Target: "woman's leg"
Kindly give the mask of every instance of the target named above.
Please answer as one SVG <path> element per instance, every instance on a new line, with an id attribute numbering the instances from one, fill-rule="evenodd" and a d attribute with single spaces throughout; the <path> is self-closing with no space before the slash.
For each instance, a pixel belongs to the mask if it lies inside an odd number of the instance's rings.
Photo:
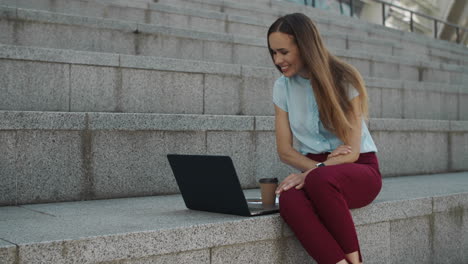
<path id="1" fill-rule="evenodd" d="M 355 255 L 362 263 L 356 232 L 349 209 L 363 207 L 374 200 L 381 188 L 381 178 L 379 170 L 377 156 L 373 153 L 361 154 L 357 163 L 322 167 L 315 170 L 307 177 L 306 184 L 302 190 L 291 189 L 281 194 L 280 199 L 280 212 L 282 216 L 294 232 L 306 250 L 319 264 L 326 263 L 336 263 L 346 258 L 349 262 L 355 263 Z M 309 158 L 318 161 L 325 161 L 327 154 L 308 154 Z M 321 208 L 317 210 L 316 204 Z M 344 228 L 339 227 L 344 224 Z"/>
<path id="2" fill-rule="evenodd" d="M 346 255 L 358 251 L 359 258 L 362 262 L 357 235 L 352 217 L 349 209 L 362 207 L 373 201 L 379 192 L 381 187 L 381 178 L 380 173 L 371 166 L 366 164 L 359 164 L 353 163 L 331 166 L 321 167 L 314 170 L 307 176 L 304 187 L 304 191 L 311 202 L 323 224 Z"/>
<path id="3" fill-rule="evenodd" d="M 280 214 L 293 231 L 298 239 L 311 257 L 312 256 L 319 264 L 335 264 L 346 258 L 342 249 L 319 219 L 311 202 L 307 197 L 303 190 L 292 189 L 283 192 L 280 196 Z"/>
<path id="4" fill-rule="evenodd" d="M 346 253 L 346 258 L 349 262 L 354 264 L 358 264 L 362 263 L 359 253 L 359 251 L 355 251 L 355 252 L 347 254 Z"/>

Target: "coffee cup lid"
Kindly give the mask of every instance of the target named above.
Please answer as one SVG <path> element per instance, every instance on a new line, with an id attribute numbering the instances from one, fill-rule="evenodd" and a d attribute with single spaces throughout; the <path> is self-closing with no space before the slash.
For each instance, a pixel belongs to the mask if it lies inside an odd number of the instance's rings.
<path id="1" fill-rule="evenodd" d="M 263 179 L 259 179 L 259 183 L 278 183 L 278 179 L 276 178 L 261 178 Z"/>

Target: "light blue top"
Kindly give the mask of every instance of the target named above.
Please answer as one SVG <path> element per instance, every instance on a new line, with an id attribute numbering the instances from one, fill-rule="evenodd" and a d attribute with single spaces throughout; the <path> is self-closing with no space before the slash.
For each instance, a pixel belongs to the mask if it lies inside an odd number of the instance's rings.
<path id="1" fill-rule="evenodd" d="M 339 146 L 343 144 L 341 140 L 325 128 L 320 120 L 318 108 L 312 88 L 309 80 L 301 77 L 298 75 L 291 77 L 282 76 L 276 80 L 273 90 L 273 103 L 288 113 L 291 131 L 299 143 L 299 151 L 303 154 L 311 153 L 315 154 L 331 152 Z M 377 152 L 377 148 L 370 134 L 366 124 L 363 119 L 362 124 L 362 131 L 360 153 L 372 152 Z M 355 87 L 350 86 L 348 93 L 350 100 L 359 94 Z"/>

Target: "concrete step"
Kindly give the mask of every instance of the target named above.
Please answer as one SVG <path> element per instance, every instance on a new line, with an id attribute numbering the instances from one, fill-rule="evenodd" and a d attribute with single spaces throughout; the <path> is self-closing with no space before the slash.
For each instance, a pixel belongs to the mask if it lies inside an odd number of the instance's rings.
<path id="1" fill-rule="evenodd" d="M 273 17 L 267 21 L 262 21 L 255 17 L 240 16 L 230 15 L 225 13 L 201 9 L 195 9 L 158 3 L 153 3 L 133 1 L 119 1 L 97 0 L 90 1 L 76 0 L 63 0 L 58 2 L 54 2 L 49 0 L 25 1 L 17 1 L 13 3 L 7 0 L 0 0 L 0 4 L 15 7 L 55 12 L 89 17 L 110 18 L 149 24 L 156 24 L 166 26 L 179 27 L 193 30 L 247 35 L 248 36 L 265 37 L 265 33 L 268 26 L 274 18 Z"/>
<path id="2" fill-rule="evenodd" d="M 243 65 L 172 59 L 158 57 L 123 55 L 114 54 L 0 45 L 0 91 L 4 96 L 0 97 L 0 109 L 7 110 L 83 112 L 120 112 L 241 115 L 273 115 L 272 99 L 272 86 L 279 74 L 276 69 Z M 388 62 L 388 57 L 383 57 L 379 64 L 379 57 L 367 55 L 367 60 L 355 57 L 343 57 L 358 67 L 365 77 L 370 97 L 371 117 L 455 120 L 468 120 L 468 88 L 458 83 L 462 80 L 468 83 L 468 75 L 464 67 L 449 65 L 422 64 L 415 62 L 404 65 L 401 61 L 396 61 L 393 65 Z M 383 72 L 392 71 L 393 80 L 377 75 L 378 68 Z M 418 83 L 418 78 L 425 79 Z"/>
<path id="3" fill-rule="evenodd" d="M 410 32 L 406 32 L 384 27 L 379 24 L 372 24 L 363 20 L 335 14 L 331 12 L 280 0 L 262 1 L 251 1 L 248 3 L 236 1 L 221 0 L 158 0 L 158 2 L 167 4 L 176 5 L 193 8 L 206 9 L 244 16 L 251 16 L 273 21 L 272 17 L 289 13 L 298 12 L 305 13 L 314 19 L 321 20 L 320 23 L 328 24 L 328 29 L 334 31 L 346 32 L 355 34 L 366 33 L 371 37 L 377 37 L 392 41 L 399 41 L 404 47 L 417 52 L 424 50 L 430 52 L 427 47 L 444 50 L 459 55 L 463 55 L 466 62 L 467 51 L 466 47 L 458 44 L 440 40 L 433 39 L 423 35 Z"/>
<path id="4" fill-rule="evenodd" d="M 198 263 L 202 264 L 261 263 L 285 264 L 292 263 L 314 263 L 302 248 L 288 227 L 278 214 L 256 217 L 243 217 L 187 210 L 180 195 L 165 196 L 18 206 L 0 207 L 0 255 L 4 264 L 43 263 Z M 384 178 L 382 191 L 373 203 L 363 208 L 351 210 L 356 226 L 365 263 L 468 263 L 468 249 L 468 172 L 391 178 Z M 259 197 L 258 189 L 244 191 L 247 197 Z"/>
<path id="5" fill-rule="evenodd" d="M 211 33 L 177 28 L 143 24 L 132 22 L 76 16 L 25 9 L 4 8 L 3 17 L 4 21 L 3 25 L 5 29 L 0 39 L 3 44 L 33 46 L 52 48 L 108 52 L 126 54 L 147 55 L 230 63 L 236 63 L 260 66 L 272 66 L 271 58 L 266 48 L 265 38 L 252 38 L 216 33 Z M 369 41 L 363 42 L 362 38 L 336 34 L 324 34 L 330 46 L 340 50 L 359 45 L 368 49 L 367 54 L 385 54 L 391 57 L 396 52 L 392 43 L 377 41 Z"/>
<path id="6" fill-rule="evenodd" d="M 208 27 L 210 31 L 216 31 L 223 27 L 226 33 L 236 32 L 249 35 L 259 33 L 263 39 L 267 27 L 280 15 L 293 12 L 304 12 L 313 18 L 320 26 L 324 27 L 322 31 L 334 31 L 355 36 L 361 36 L 365 39 L 374 38 L 379 39 L 383 38 L 394 43 L 403 41 L 401 47 L 409 49 L 408 54 L 418 54 L 427 56 L 432 60 L 459 64 L 463 61 L 460 57 L 466 58 L 468 54 L 465 48 L 455 44 L 444 41 L 432 40 L 428 43 L 428 38 L 422 35 L 407 33 L 370 24 L 363 21 L 300 5 L 277 0 L 265 1 L 257 1 L 255 5 L 249 0 L 249 4 L 229 1 L 205 0 L 181 0 L 159 1 L 155 4 L 150 1 L 94 0 L 90 1 L 65 0 L 58 3 L 52 0 L 38 0 L 33 2 L 25 0 L 1 0 L 0 2 L 14 6 L 50 10 L 69 13 L 75 13 L 80 12 L 84 15 L 89 16 L 94 14 L 99 16 L 110 17 L 114 14 L 121 19 L 128 16 L 139 21 L 143 18 L 146 23 L 153 21 L 173 26 L 177 25 L 190 28 L 194 25 L 198 28 Z M 136 10 L 128 11 L 130 7 L 145 8 L 150 8 L 144 12 Z M 100 6 L 90 10 L 82 11 L 88 6 L 95 6 L 97 2 Z M 266 28 L 262 31 L 257 27 L 262 25 Z M 206 20 L 219 19 L 215 22 Z"/>
<path id="7" fill-rule="evenodd" d="M 251 17 L 239 16 L 233 16 L 218 12 L 208 11 L 202 9 L 196 10 L 183 7 L 176 7 L 157 3 L 153 4 L 137 2 L 112 2 L 100 0 L 88 1 L 66 0 L 58 3 L 47 1 L 46 3 L 26 1 L 22 1 L 15 3 L 23 8 L 34 9 L 44 9 L 50 11 L 62 13 L 70 13 L 82 16 L 90 17 L 103 17 L 149 24 L 155 24 L 173 27 L 180 27 L 192 30 L 239 34 L 264 38 L 269 25 L 273 20 L 266 22 Z M 343 49 L 352 49 L 356 47 L 378 53 L 390 55 L 400 55 L 404 54 L 404 48 L 390 41 L 383 41 L 376 39 L 365 38 L 356 34 L 336 33 L 329 33 L 324 30 L 322 34 L 325 40 L 332 47 Z M 456 64 L 460 64 L 460 56 L 452 56 L 448 55 L 447 60 L 441 60 L 444 62 Z M 328 20 L 326 20 L 318 27 L 328 27 Z M 419 54 L 422 59 L 431 60 L 430 56 Z M 411 56 L 416 55 L 412 51 Z M 5 0 L 0 0 L 0 3 Z"/>
<path id="8" fill-rule="evenodd" d="M 276 153 L 273 116 L 178 115 L 166 114 L 73 113 L 55 112 L 22 112 L 0 111 L 0 205 L 113 198 L 168 194 L 178 191 L 166 158 L 167 153 L 218 154 L 232 156 L 243 188 L 251 188 L 256 186 L 257 179 L 273 175 L 282 179 L 292 170 L 278 160 Z M 458 121 L 399 119 L 379 119 L 371 118 L 368 125 L 379 151 L 378 155 L 381 163 L 381 171 L 384 177 L 468 170 L 468 121 Z"/>
<path id="9" fill-rule="evenodd" d="M 19 0 L 15 1 L 7 0 L 0 0 L 0 4 L 13 7 L 51 11 L 54 12 L 96 17 L 100 17 L 134 21 L 141 23 L 162 24 L 169 26 L 175 26 L 199 30 L 202 28 L 207 31 L 212 31 L 228 33 L 239 33 L 247 35 L 257 35 L 263 38 L 268 27 L 273 21 L 283 13 L 270 8 L 266 9 L 264 7 L 248 5 L 244 6 L 232 2 L 227 4 L 249 12 L 244 15 L 229 14 L 229 11 L 221 7 L 219 2 L 214 2 L 215 8 L 210 8 L 198 7 L 190 3 L 182 3 L 175 1 L 169 1 L 165 3 L 146 1 L 98 0 L 64 0 L 57 3 L 52 0 L 39 0 L 35 1 Z M 328 26 L 329 22 L 329 18 L 323 18 L 319 16 L 315 19 L 319 25 Z M 239 31 L 229 31 L 244 27 L 247 24 L 253 26 Z M 266 16 L 262 19 L 257 15 L 260 13 Z M 305 11 L 313 10 L 309 8 Z"/>
<path id="10" fill-rule="evenodd" d="M 271 66 L 271 59 L 266 51 L 266 45 L 264 36 L 259 38 L 236 36 L 217 33 L 211 33 L 189 29 L 174 28 L 173 26 L 185 26 L 186 22 L 178 23 L 166 18 L 169 27 L 152 25 L 120 20 L 112 20 L 69 15 L 24 9 L 3 7 L 2 17 L 4 30 L 0 41 L 5 44 L 74 49 L 79 50 L 112 52 L 117 53 L 161 56 L 188 59 L 192 59 L 263 66 Z M 353 33 L 327 33 L 327 30 L 323 30 L 324 39 L 332 49 L 345 50 L 367 50 L 366 54 L 375 54 L 393 56 L 397 58 L 410 58 L 416 60 L 441 62 L 458 65 L 468 65 L 468 56 L 462 56 L 445 51 L 432 49 L 427 52 L 416 52 L 412 49 L 405 51 L 405 47 L 390 40 L 370 39 L 364 36 Z M 135 15 L 133 10 L 128 10 L 131 21 L 133 17 L 145 18 L 145 23 L 150 21 L 149 15 L 144 15 L 147 9 L 140 9 Z M 87 9 L 98 10 L 93 3 L 74 0 L 70 3 L 87 3 L 83 8 L 76 8 L 85 14 Z M 180 20 L 177 15 L 170 14 L 163 16 L 154 16 L 160 18 L 171 17 L 176 20 Z M 234 26 L 242 31 L 252 31 L 252 27 Z M 113 11 L 114 17 L 122 18 L 121 12 Z M 109 15 L 108 6 L 102 6 L 104 14 Z M 263 26 L 263 36 L 267 28 Z M 126 10 L 124 6 L 119 6 L 122 10 Z M 201 28 L 205 30 L 214 30 L 210 28 Z M 213 25 L 211 21 L 204 24 Z M 418 47 L 418 51 L 425 50 Z"/>

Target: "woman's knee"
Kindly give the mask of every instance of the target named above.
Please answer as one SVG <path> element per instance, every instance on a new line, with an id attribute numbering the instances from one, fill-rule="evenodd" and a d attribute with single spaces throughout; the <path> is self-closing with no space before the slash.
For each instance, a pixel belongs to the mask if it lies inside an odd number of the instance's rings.
<path id="1" fill-rule="evenodd" d="M 280 207 L 287 206 L 288 206 L 291 204 L 295 204 L 300 198 L 300 191 L 294 188 L 289 189 L 289 190 L 281 192 L 280 196 L 279 197 L 279 201 Z"/>
<path id="2" fill-rule="evenodd" d="M 327 173 L 327 168 L 317 168 L 312 171 L 306 178 L 304 188 L 306 190 L 307 194 L 310 198 L 319 197 L 336 189 L 336 184 L 333 177 L 331 173 Z"/>
<path id="3" fill-rule="evenodd" d="M 282 192 L 279 197 L 279 204 L 280 212 L 282 215 L 287 212 L 290 211 L 294 211 L 296 206 L 300 206 L 300 204 L 305 201 L 303 201 L 305 198 L 304 194 L 302 190 L 298 190 L 294 188 Z"/>

